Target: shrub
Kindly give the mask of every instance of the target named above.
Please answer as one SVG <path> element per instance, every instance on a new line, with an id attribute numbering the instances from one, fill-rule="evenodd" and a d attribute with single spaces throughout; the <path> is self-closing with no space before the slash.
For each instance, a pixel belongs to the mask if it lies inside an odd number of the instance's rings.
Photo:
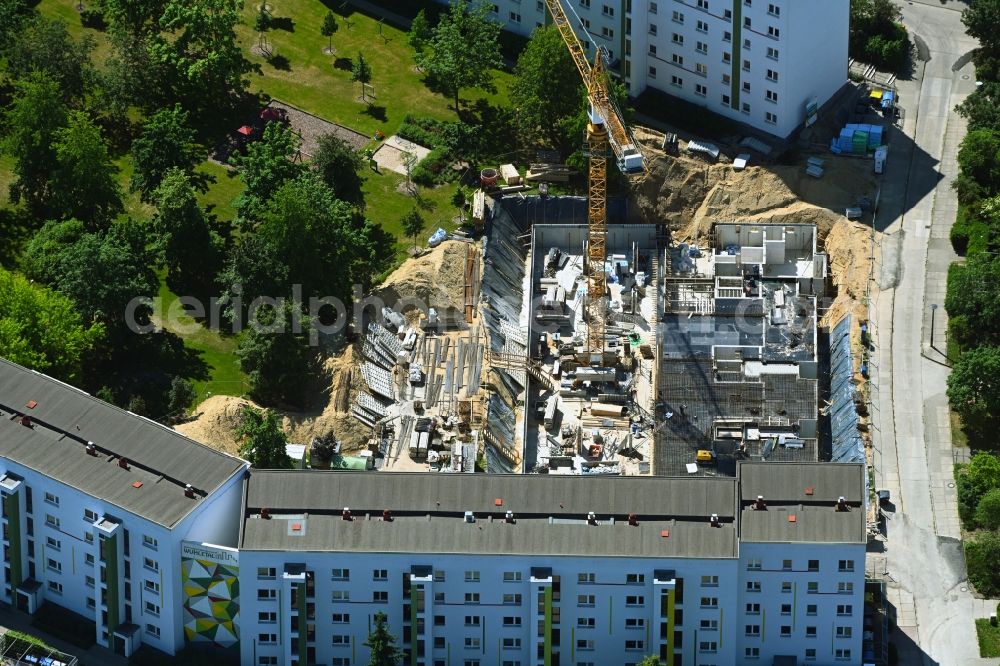
<path id="1" fill-rule="evenodd" d="M 969 580 L 980 594 L 990 597 L 1000 594 L 1000 569 L 995 564 L 1000 561 L 1000 532 L 995 531 L 982 534 L 974 541 L 966 542 L 965 548 Z"/>
<path id="2" fill-rule="evenodd" d="M 107 27 L 104 15 L 100 10 L 94 9 L 84 9 L 80 14 L 81 24 L 85 27 L 97 30 L 102 31 Z"/>

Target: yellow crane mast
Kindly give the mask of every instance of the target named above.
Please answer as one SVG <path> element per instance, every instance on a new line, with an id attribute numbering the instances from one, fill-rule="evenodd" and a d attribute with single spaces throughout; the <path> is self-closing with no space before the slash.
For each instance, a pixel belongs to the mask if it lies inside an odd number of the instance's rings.
<path id="1" fill-rule="evenodd" d="M 587 89 L 590 109 L 587 136 L 589 156 L 587 277 L 588 281 L 587 306 L 587 364 L 602 365 L 605 336 L 605 323 L 607 307 L 607 290 L 605 269 L 607 224 L 607 163 L 609 152 L 614 154 L 619 169 L 626 174 L 637 174 L 645 171 L 645 159 L 632 138 L 609 92 L 603 64 L 602 49 L 597 49 L 592 66 L 588 60 L 582 44 L 559 0 L 545 0 L 549 12 L 564 41 Z"/>

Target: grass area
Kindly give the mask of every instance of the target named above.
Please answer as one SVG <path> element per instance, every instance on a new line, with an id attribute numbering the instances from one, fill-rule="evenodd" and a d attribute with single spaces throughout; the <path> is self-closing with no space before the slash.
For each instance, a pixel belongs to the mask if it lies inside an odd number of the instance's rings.
<path id="1" fill-rule="evenodd" d="M 232 204 L 234 200 L 243 190 L 244 186 L 234 170 L 229 169 L 214 162 L 206 160 L 195 170 L 199 173 L 207 174 L 215 178 L 215 182 L 209 185 L 207 192 L 198 196 L 199 201 L 210 213 L 215 215 L 221 220 L 232 220 L 237 215 Z"/>
<path id="2" fill-rule="evenodd" d="M 93 61 L 98 68 L 102 68 L 111 51 L 110 42 L 106 33 L 95 29 L 84 27 L 81 22 L 80 14 L 77 10 L 77 5 L 80 0 L 42 0 L 37 7 L 40 13 L 47 18 L 61 20 L 65 23 L 70 34 L 78 39 L 85 35 L 93 38 L 95 42 L 95 48 L 92 54 Z M 84 6 L 89 9 L 95 8 L 96 2 L 92 0 L 88 2 L 84 2 Z"/>
<path id="3" fill-rule="evenodd" d="M 975 619 L 976 628 L 981 657 L 1000 657 L 1000 627 L 991 625 L 989 619 Z"/>
<path id="4" fill-rule="evenodd" d="M 969 444 L 967 435 L 965 432 L 960 416 L 954 411 L 949 409 L 949 415 L 951 427 L 952 439 L 953 447 L 962 448 L 966 448 Z"/>
<path id="5" fill-rule="evenodd" d="M 160 304 L 159 315 L 170 321 L 161 321 L 163 326 L 182 337 L 187 348 L 194 350 L 209 367 L 209 375 L 207 379 L 193 382 L 196 395 L 195 402 L 200 402 L 211 395 L 221 394 L 241 396 L 249 390 L 248 380 L 237 364 L 235 353 L 237 338 L 233 336 L 225 336 L 202 325 L 186 314 L 182 314 L 166 317 L 172 308 L 181 313 L 178 296 L 169 289 L 162 277 L 158 296 Z"/>
<path id="6" fill-rule="evenodd" d="M 366 201 L 366 216 L 399 238 L 399 256 L 403 258 L 407 249 L 411 247 L 412 241 L 402 233 L 401 218 L 414 207 L 418 210 L 427 223 L 425 231 L 418 239 L 418 244 L 424 245 L 429 235 L 440 226 L 451 232 L 455 227 L 453 220 L 459 212 L 449 203 L 457 188 L 456 184 L 442 185 L 432 188 L 419 187 L 416 197 L 399 193 L 398 189 L 405 181 L 405 176 L 384 170 L 380 175 L 373 172 L 368 173 L 363 187 Z"/>

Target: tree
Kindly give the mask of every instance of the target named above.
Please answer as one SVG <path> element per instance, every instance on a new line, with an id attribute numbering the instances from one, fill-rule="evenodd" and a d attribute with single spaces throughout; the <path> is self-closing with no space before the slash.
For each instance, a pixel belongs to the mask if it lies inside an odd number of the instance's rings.
<path id="1" fill-rule="evenodd" d="M 364 206 L 364 195 L 362 188 L 364 181 L 360 174 L 363 164 L 361 157 L 354 149 L 336 135 L 328 134 L 318 137 L 317 148 L 313 156 L 312 167 L 322 180 L 331 190 L 335 198 L 359 206 Z"/>
<path id="2" fill-rule="evenodd" d="M 13 36 L 18 33 L 25 21 L 29 19 L 33 13 L 26 0 L 9 0 L 0 4 L 0 50 L 5 49 L 10 42 Z"/>
<path id="3" fill-rule="evenodd" d="M 153 59 L 167 69 L 174 97 L 184 101 L 186 108 L 204 113 L 217 112 L 219 106 L 244 93 L 250 83 L 247 75 L 256 68 L 245 58 L 235 33 L 235 27 L 240 23 L 243 0 L 167 0 L 158 23 L 164 32 L 153 39 L 150 46 Z"/>
<path id="4" fill-rule="evenodd" d="M 307 404 L 307 386 L 315 379 L 314 356 L 307 345 L 306 335 L 311 324 L 308 319 L 294 312 L 292 305 L 285 303 L 279 306 L 263 305 L 256 309 L 253 320 L 240 339 L 236 352 L 240 367 L 248 376 L 251 388 L 250 393 L 255 400 L 263 404 L 302 408 Z M 300 322 L 299 331 L 295 327 L 296 316 Z"/>
<path id="5" fill-rule="evenodd" d="M 659 659 L 656 655 L 647 655 L 643 660 L 639 662 L 638 666 L 660 666 L 661 663 Z"/>
<path id="6" fill-rule="evenodd" d="M 222 254 L 222 241 L 218 234 L 211 229 L 207 218 L 198 202 L 189 178 L 183 171 L 175 168 L 168 171 L 156 193 L 157 211 L 152 223 L 156 239 L 156 246 L 167 268 L 167 284 L 177 294 L 207 297 L 213 293 L 216 276 L 221 266 Z"/>
<path id="7" fill-rule="evenodd" d="M 501 68 L 503 63 L 499 44 L 500 24 L 490 18 L 491 4 L 480 3 L 466 11 L 465 2 L 453 2 L 448 12 L 443 15 L 434 30 L 429 45 L 429 50 L 419 57 L 418 62 L 427 73 L 430 79 L 441 87 L 446 94 L 453 98 L 456 112 L 460 111 L 459 92 L 464 88 L 476 88 L 489 92 L 495 92 L 492 71 Z"/>
<path id="8" fill-rule="evenodd" d="M 965 521 L 969 522 L 973 520 L 981 500 L 991 491 L 1000 488 L 1000 457 L 987 452 L 976 452 L 970 462 L 957 477 L 957 491 L 960 515 Z"/>
<path id="9" fill-rule="evenodd" d="M 292 462 L 286 452 L 287 439 L 279 424 L 277 415 L 271 410 L 258 410 L 249 405 L 243 405 L 240 410 L 239 421 L 235 434 L 240 441 L 239 454 L 251 463 L 251 466 L 260 469 L 292 469 Z"/>
<path id="10" fill-rule="evenodd" d="M 234 159 L 242 180 L 246 186 L 245 190 L 235 201 L 237 212 L 243 222 L 251 223 L 257 220 L 264 205 L 283 183 L 296 177 L 304 170 L 302 164 L 291 160 L 299 151 L 299 139 L 289 127 L 277 122 L 271 122 L 266 125 L 261 139 L 248 145 L 245 154 Z"/>
<path id="11" fill-rule="evenodd" d="M 8 74 L 14 79 L 22 79 L 35 72 L 43 73 L 56 82 L 62 99 L 67 102 L 82 98 L 94 79 L 94 71 L 89 57 L 96 44 L 89 35 L 77 42 L 71 37 L 65 23 L 59 20 L 50 20 L 38 14 L 22 24 L 6 52 Z"/>
<path id="12" fill-rule="evenodd" d="M 60 263 L 65 249 L 76 243 L 87 234 L 86 227 L 78 220 L 71 219 L 64 221 L 49 221 L 31 238 L 26 247 L 21 262 L 22 269 L 27 278 L 51 285 L 57 278 L 61 270 Z"/>
<path id="13" fill-rule="evenodd" d="M 365 86 L 372 80 L 372 70 L 370 65 L 361 52 L 359 52 L 357 57 L 353 63 L 351 80 L 355 82 L 360 82 L 362 93 L 362 100 L 366 102 L 366 97 Z"/>
<path id="14" fill-rule="evenodd" d="M 976 51 L 974 58 L 976 65 L 978 78 L 983 79 L 996 80 L 1000 72 L 1000 38 L 997 33 L 996 26 L 1000 24 L 1000 0 L 977 0 L 964 9 L 962 16 L 962 22 L 966 26 L 968 34 L 979 41 L 980 46 Z"/>
<path id="15" fill-rule="evenodd" d="M 13 171 L 16 178 L 10 187 L 11 199 L 16 202 L 24 198 L 35 217 L 46 216 L 50 197 L 52 174 L 55 169 L 56 158 L 54 145 L 57 133 L 67 124 L 68 110 L 61 97 L 58 82 L 43 73 L 34 73 L 15 84 L 14 100 L 5 117 L 8 132 L 4 142 L 4 151 L 15 159 Z"/>
<path id="16" fill-rule="evenodd" d="M 174 376 L 171 382 L 170 389 L 168 395 L 168 410 L 171 420 L 175 420 L 183 418 L 186 414 L 188 408 L 196 396 L 194 389 L 190 382 L 179 376 Z"/>
<path id="17" fill-rule="evenodd" d="M 387 615 L 382 612 L 377 612 L 374 617 L 374 625 L 367 639 L 363 645 L 370 650 L 368 666 L 397 666 L 404 655 L 395 645 L 396 639 L 387 628 Z"/>
<path id="18" fill-rule="evenodd" d="M 986 493 L 980 500 L 976 509 L 975 516 L 975 521 L 977 525 L 983 528 L 991 530 L 996 530 L 1000 529 L 1000 486 Z"/>
<path id="19" fill-rule="evenodd" d="M 54 143 L 56 167 L 52 175 L 52 197 L 55 210 L 64 218 L 74 217 L 80 219 L 91 229 L 105 228 L 123 209 L 121 191 L 116 178 L 117 170 L 108 153 L 108 149 L 99 129 L 84 112 L 75 111 L 70 114 L 67 127 L 55 131 Z"/>
<path id="20" fill-rule="evenodd" d="M 965 265 L 957 265 L 950 270 L 945 299 L 945 307 L 950 317 L 949 330 L 961 345 L 968 347 L 984 344 L 1000 344 L 1000 293 L 986 285 L 1000 284 L 1000 259 L 988 254 L 977 254 L 969 257 Z"/>
<path id="21" fill-rule="evenodd" d="M 424 9 L 421 9 L 412 20 L 410 29 L 407 36 L 408 43 L 414 50 L 418 57 L 423 53 L 426 46 L 432 37 L 432 31 Z"/>
<path id="22" fill-rule="evenodd" d="M 464 216 L 464 212 L 467 201 L 467 198 L 463 190 L 460 185 L 456 190 L 451 199 L 451 203 L 458 211 L 460 224 L 464 224 L 465 221 Z"/>
<path id="23" fill-rule="evenodd" d="M 909 42 L 906 30 L 899 22 L 901 11 L 891 0 L 851 0 L 849 50 L 851 56 L 886 68 L 899 69 L 904 65 L 909 52 Z"/>
<path id="24" fill-rule="evenodd" d="M 276 248 L 263 238 L 251 233 L 242 235 L 239 241 L 232 250 L 228 252 L 228 258 L 218 278 L 218 282 L 222 289 L 220 300 L 223 315 L 235 326 L 242 325 L 249 306 L 259 296 L 286 296 L 290 290 L 288 279 L 289 267 L 277 254 Z"/>
<path id="25" fill-rule="evenodd" d="M 144 124 L 141 135 L 134 140 L 131 147 L 134 169 L 131 179 L 130 188 L 132 192 L 140 191 L 143 201 L 149 201 L 163 179 L 168 170 L 175 168 L 190 176 L 202 159 L 203 152 L 195 142 L 195 133 L 188 123 L 189 115 L 176 103 L 173 107 L 161 109 L 148 118 Z"/>
<path id="26" fill-rule="evenodd" d="M 266 32 L 270 29 L 272 21 L 271 16 L 267 9 L 266 2 L 261 2 L 259 9 L 255 17 L 254 24 L 254 29 L 258 34 L 258 47 L 262 53 L 266 52 Z"/>
<path id="27" fill-rule="evenodd" d="M 960 174 L 953 184 L 962 203 L 969 204 L 981 198 L 988 197 L 1000 192 L 1000 134 L 990 129 L 976 129 L 968 132 L 962 141 L 958 154 L 958 160 L 961 170 Z"/>
<path id="28" fill-rule="evenodd" d="M 990 129 L 996 132 L 1000 132 L 1000 81 L 986 81 L 981 84 L 960 104 L 956 108 L 957 112 L 968 121 L 968 128 L 969 132 L 979 129 Z"/>
<path id="29" fill-rule="evenodd" d="M 996 597 L 1000 592 L 1000 567 L 996 567 L 1000 559 L 1000 531 L 989 531 L 981 534 L 973 541 L 967 541 L 965 549 L 969 581 L 973 584 L 977 592 L 987 597 Z"/>
<path id="30" fill-rule="evenodd" d="M 321 28 L 321 34 L 329 39 L 326 53 L 331 54 L 333 53 L 332 40 L 333 35 L 338 31 L 339 27 L 334 14 L 332 11 L 328 11 L 324 18 Z"/>
<path id="31" fill-rule="evenodd" d="M 1000 347 L 979 347 L 965 351 L 954 365 L 947 381 L 947 394 L 953 408 L 962 418 L 966 424 L 972 426 L 1000 417 Z"/>
<path id="32" fill-rule="evenodd" d="M 66 381 L 76 381 L 80 378 L 83 359 L 104 334 L 104 327 L 98 323 L 84 324 L 72 301 L 64 295 L 31 283 L 25 278 L 0 268 L 0 357 Z"/>
<path id="33" fill-rule="evenodd" d="M 579 142 L 579 136 L 570 136 L 574 119 L 580 113 L 582 80 L 557 28 L 553 26 L 536 29 L 527 45 L 520 55 L 514 70 L 515 79 L 511 88 L 511 101 L 516 110 L 517 128 L 521 143 L 528 149 L 540 145 L 556 148 L 567 154 L 573 150 Z"/>
<path id="34" fill-rule="evenodd" d="M 405 234 L 413 240 L 414 244 L 414 253 L 417 249 L 417 238 L 424 229 L 426 225 L 425 221 L 416 209 L 412 209 L 402 217 L 402 228 Z"/>

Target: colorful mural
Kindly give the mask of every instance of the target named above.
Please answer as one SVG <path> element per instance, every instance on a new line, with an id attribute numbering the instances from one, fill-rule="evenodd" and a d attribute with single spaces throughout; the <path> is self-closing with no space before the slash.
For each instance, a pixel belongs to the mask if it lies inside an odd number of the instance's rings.
<path id="1" fill-rule="evenodd" d="M 239 576 L 238 550 L 205 544 L 182 542 L 182 582 L 184 594 L 183 608 L 185 640 L 189 643 L 211 643 L 218 648 L 237 648 L 239 641 Z"/>

